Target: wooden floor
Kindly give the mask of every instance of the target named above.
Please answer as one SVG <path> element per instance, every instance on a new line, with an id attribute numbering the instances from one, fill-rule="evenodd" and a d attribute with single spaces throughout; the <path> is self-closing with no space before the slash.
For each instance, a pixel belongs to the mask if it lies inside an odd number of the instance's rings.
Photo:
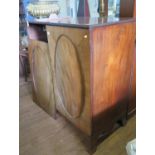
<path id="1" fill-rule="evenodd" d="M 76 128 L 61 116 L 59 114 L 57 120 L 54 120 L 32 101 L 31 92 L 31 83 L 29 82 L 20 84 L 20 100 L 19 98 L 20 106 L 20 155 L 89 155 L 83 142 L 85 141 L 85 136 L 83 136 L 81 132 L 77 131 Z M 135 138 L 136 134 L 136 119 L 134 115 L 128 122 L 125 127 L 122 127 L 117 130 L 110 136 L 101 143 L 97 148 L 97 150 L 93 155 L 126 155 L 126 149 L 125 149 L 127 142 Z"/>

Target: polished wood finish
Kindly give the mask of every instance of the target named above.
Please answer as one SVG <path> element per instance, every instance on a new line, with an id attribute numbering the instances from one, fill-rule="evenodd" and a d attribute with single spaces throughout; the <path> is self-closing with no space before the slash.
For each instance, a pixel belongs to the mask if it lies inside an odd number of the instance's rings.
<path id="1" fill-rule="evenodd" d="M 49 113 L 48 108 L 51 110 L 52 116 L 56 110 L 64 116 L 78 128 L 85 133 L 90 141 L 91 146 L 95 146 L 100 138 L 106 136 L 116 129 L 120 124 L 125 125 L 129 109 L 131 110 L 133 106 L 129 105 L 134 87 L 132 85 L 134 70 L 134 63 L 133 65 L 135 45 L 135 19 L 113 23 L 103 23 L 104 25 L 84 27 L 80 28 L 74 27 L 67 27 L 50 25 L 46 25 L 48 44 L 44 41 L 37 41 L 31 40 L 30 51 L 30 62 L 36 62 L 36 65 L 31 65 L 33 76 L 33 84 L 39 86 L 35 89 L 36 97 L 39 93 L 39 101 L 40 105 L 45 104 L 44 109 Z M 46 104 L 42 98 L 42 94 L 49 102 L 49 93 L 52 97 L 50 104 Z M 32 55 L 33 53 L 38 53 Z"/>
<path id="2" fill-rule="evenodd" d="M 112 18 L 107 16 L 105 17 L 92 17 L 94 18 L 88 17 L 84 17 L 70 18 L 72 17 L 64 18 L 59 18 L 58 21 L 52 22 L 52 20 L 42 20 L 38 22 L 37 20 L 28 21 L 30 22 L 30 27 L 35 25 L 41 28 L 39 28 L 39 29 L 44 36 L 43 31 L 46 35 L 45 30 L 45 25 L 51 26 L 68 27 L 73 28 L 88 29 L 92 29 L 96 27 L 101 27 L 111 25 L 120 24 L 130 22 L 132 22 L 136 20 L 130 17 L 126 18 L 122 18 L 114 17 Z M 40 33 L 38 32 L 40 31 L 36 32 L 34 33 Z M 42 36 L 40 36 L 39 41 L 41 37 Z M 34 29 L 33 30 L 34 32 Z"/>
<path id="3" fill-rule="evenodd" d="M 33 97 L 35 102 L 40 106 L 47 112 L 51 115 L 54 116 L 55 112 L 54 101 L 53 90 L 52 77 L 51 70 L 50 61 L 48 53 L 48 44 L 45 42 L 40 41 L 36 40 L 30 40 L 29 51 L 29 57 L 31 69 L 32 78 L 33 82 Z"/>
<path id="4" fill-rule="evenodd" d="M 121 24 L 98 28 L 91 30 L 91 52 L 90 52 L 88 40 L 89 40 L 88 31 L 83 29 L 76 29 L 57 27 L 53 27 L 47 26 L 47 30 L 49 34 L 48 39 L 50 47 L 51 58 L 53 63 L 54 83 L 54 90 L 56 98 L 56 103 L 58 111 L 64 115 L 70 120 L 79 128 L 89 135 L 98 134 L 102 132 L 108 132 L 113 126 L 116 122 L 122 119 L 126 119 L 126 110 L 128 105 L 130 90 L 130 79 L 133 56 L 135 36 L 135 23 L 133 22 L 131 23 Z M 89 105 L 91 109 L 92 117 L 89 111 L 83 107 L 83 109 L 89 119 L 87 117 L 87 125 L 83 120 L 81 112 L 81 105 Z M 88 77 L 92 79 L 91 83 L 86 80 L 82 79 L 82 73 L 86 72 L 88 73 Z M 82 86 L 87 81 L 87 85 L 91 85 L 91 89 L 90 92 L 86 91 L 83 93 L 86 87 L 82 88 Z M 84 93 L 87 93 L 89 99 L 91 96 L 91 102 L 86 102 L 83 98 Z M 90 70 L 80 70 L 80 65 L 88 68 L 90 67 L 86 65 L 91 65 L 91 73 L 88 72 Z M 88 62 L 91 54 L 91 64 Z M 93 128 L 91 128 L 90 123 L 92 119 L 92 124 Z M 80 62 L 80 56 L 84 59 Z M 81 55 L 85 53 L 85 57 Z M 80 119 L 81 123 L 78 122 Z M 85 43 L 85 45 L 81 44 Z"/>
<path id="5" fill-rule="evenodd" d="M 133 17 L 134 11 L 134 5 L 135 1 L 134 3 L 135 0 L 120 0 L 120 17 Z"/>
<path id="6" fill-rule="evenodd" d="M 92 60 L 92 89 L 92 100 L 93 122 L 93 133 L 106 132 L 111 129 L 114 124 L 122 118 L 126 118 L 126 114 L 127 104 L 129 99 L 130 79 L 133 59 L 133 55 L 135 40 L 135 22 L 123 24 L 104 27 L 102 28 L 94 29 L 92 33 L 92 56 L 91 54 Z"/>
<path id="7" fill-rule="evenodd" d="M 54 83 L 54 90 L 57 110 L 73 123 L 76 127 L 80 129 L 88 135 L 91 135 L 91 118 L 90 95 L 90 58 L 89 60 L 90 55 L 89 50 L 90 52 L 89 45 L 89 33 L 88 29 L 80 29 L 63 27 L 51 26 L 46 27 L 48 35 L 49 51 L 51 59 L 51 64 L 53 73 Z"/>

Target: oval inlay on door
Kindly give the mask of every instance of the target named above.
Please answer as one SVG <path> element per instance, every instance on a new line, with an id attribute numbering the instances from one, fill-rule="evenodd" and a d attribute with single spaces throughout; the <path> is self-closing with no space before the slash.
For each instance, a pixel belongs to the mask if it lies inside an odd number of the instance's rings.
<path id="1" fill-rule="evenodd" d="M 82 105 L 82 92 L 83 92 L 81 80 L 82 76 L 81 74 L 80 65 L 77 53 L 77 51 L 71 40 L 64 36 L 61 36 L 57 42 L 55 60 L 55 73 L 56 87 L 58 95 L 60 97 L 61 101 L 58 101 L 64 108 L 69 114 L 72 117 L 76 117 L 80 116 Z"/>

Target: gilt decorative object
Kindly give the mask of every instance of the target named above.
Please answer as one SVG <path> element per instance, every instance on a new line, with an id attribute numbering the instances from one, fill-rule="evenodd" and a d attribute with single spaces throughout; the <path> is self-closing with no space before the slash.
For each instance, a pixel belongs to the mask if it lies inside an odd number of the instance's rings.
<path id="1" fill-rule="evenodd" d="M 33 2 L 28 5 L 27 9 L 30 15 L 31 15 L 37 18 L 46 18 L 50 16 L 50 14 L 56 14 L 58 15 L 60 11 L 60 8 L 58 4 L 57 5 L 57 1 L 39 1 L 37 2 Z"/>

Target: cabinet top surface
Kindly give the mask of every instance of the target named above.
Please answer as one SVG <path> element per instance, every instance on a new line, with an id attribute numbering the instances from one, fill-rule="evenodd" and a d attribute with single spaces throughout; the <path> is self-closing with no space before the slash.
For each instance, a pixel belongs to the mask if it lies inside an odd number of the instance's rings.
<path id="1" fill-rule="evenodd" d="M 113 17 L 103 18 L 94 18 L 84 17 L 72 18 L 68 17 L 66 18 L 49 19 L 48 19 L 29 20 L 28 22 L 31 24 L 47 25 L 56 26 L 72 27 L 85 28 L 101 27 L 103 26 L 116 24 L 121 23 L 133 22 L 136 20 L 133 18 L 117 18 L 115 17 L 111 18 Z"/>

